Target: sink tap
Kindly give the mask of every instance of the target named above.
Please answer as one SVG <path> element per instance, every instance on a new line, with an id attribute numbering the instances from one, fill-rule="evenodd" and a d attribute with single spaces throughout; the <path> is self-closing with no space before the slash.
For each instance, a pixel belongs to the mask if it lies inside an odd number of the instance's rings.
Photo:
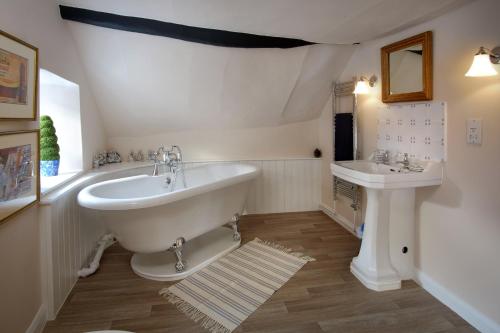
<path id="1" fill-rule="evenodd" d="M 390 158 L 389 151 L 386 150 L 384 153 L 383 158 L 383 164 L 388 165 L 390 164 Z"/>
<path id="2" fill-rule="evenodd" d="M 389 165 L 390 163 L 390 152 L 387 150 L 381 149 L 377 149 L 373 154 L 373 160 L 378 164 L 383 163 L 381 164 Z"/>
<path id="3" fill-rule="evenodd" d="M 403 160 L 398 163 L 401 163 L 403 167 L 403 169 L 405 169 L 409 170 L 410 163 L 408 155 L 408 153 L 404 153 Z"/>

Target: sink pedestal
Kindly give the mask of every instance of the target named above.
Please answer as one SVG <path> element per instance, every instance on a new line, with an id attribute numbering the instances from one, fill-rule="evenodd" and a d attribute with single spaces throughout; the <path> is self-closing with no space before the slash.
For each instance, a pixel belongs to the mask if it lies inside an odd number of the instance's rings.
<path id="1" fill-rule="evenodd" d="M 401 288 L 401 279 L 410 278 L 413 270 L 414 208 L 415 198 L 415 188 L 393 190 L 366 188 L 367 194 L 367 203 L 364 232 L 359 255 L 352 260 L 350 268 L 352 273 L 369 289 L 380 291 L 397 289 Z M 397 233 L 396 237 L 390 237 L 390 228 L 394 228 L 392 234 Z M 391 244 L 390 240 L 394 240 L 394 244 Z M 403 247 L 407 248 L 403 254 Z"/>
<path id="2" fill-rule="evenodd" d="M 441 163 L 430 161 L 419 161 L 418 165 L 423 166 L 423 170 L 418 172 L 403 169 L 396 165 L 386 165 L 364 160 L 342 161 L 331 164 L 332 174 L 343 179 L 366 188 L 367 194 L 367 204 L 364 233 L 359 255 L 351 260 L 351 272 L 368 288 L 378 291 L 397 289 L 401 288 L 401 279 L 412 279 L 414 268 L 415 218 L 415 188 L 440 185 L 443 177 L 443 171 Z"/>

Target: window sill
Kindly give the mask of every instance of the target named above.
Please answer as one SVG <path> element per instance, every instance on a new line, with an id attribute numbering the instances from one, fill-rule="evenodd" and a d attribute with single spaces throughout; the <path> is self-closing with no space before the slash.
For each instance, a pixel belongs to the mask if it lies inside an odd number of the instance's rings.
<path id="1" fill-rule="evenodd" d="M 57 176 L 47 177 L 41 176 L 40 179 L 41 191 L 41 195 L 45 195 L 78 177 L 82 173 L 81 169 L 77 171 L 69 172 L 61 174 Z"/>

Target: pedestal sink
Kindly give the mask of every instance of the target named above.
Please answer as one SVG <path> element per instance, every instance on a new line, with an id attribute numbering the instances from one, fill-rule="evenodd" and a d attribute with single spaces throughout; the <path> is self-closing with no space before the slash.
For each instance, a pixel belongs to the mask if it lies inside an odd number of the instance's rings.
<path id="1" fill-rule="evenodd" d="M 435 162 L 426 162 L 418 163 L 425 168 L 422 172 L 414 172 L 404 169 L 399 165 L 386 165 L 364 160 L 355 161 L 344 161 L 331 164 L 331 170 L 333 175 L 366 188 L 367 196 L 367 203 L 364 232 L 359 255 L 352 260 L 350 268 L 352 273 L 368 288 L 378 291 L 397 289 L 401 288 L 401 280 L 411 278 L 413 273 L 415 187 L 440 185 L 442 181 L 442 164 Z M 391 260 L 390 250 L 389 231 L 390 224 L 394 226 L 400 226 L 403 234 L 400 238 L 406 240 L 400 244 L 393 244 L 400 247 L 404 256 Z"/>

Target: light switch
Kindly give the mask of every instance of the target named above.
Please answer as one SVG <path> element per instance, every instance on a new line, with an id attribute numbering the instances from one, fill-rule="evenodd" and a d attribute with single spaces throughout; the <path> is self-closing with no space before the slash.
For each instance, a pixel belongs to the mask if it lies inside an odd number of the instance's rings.
<path id="1" fill-rule="evenodd" d="M 482 142 L 482 119 L 467 119 L 467 129 L 466 133 L 467 137 L 467 143 L 470 144 L 480 145 Z"/>

